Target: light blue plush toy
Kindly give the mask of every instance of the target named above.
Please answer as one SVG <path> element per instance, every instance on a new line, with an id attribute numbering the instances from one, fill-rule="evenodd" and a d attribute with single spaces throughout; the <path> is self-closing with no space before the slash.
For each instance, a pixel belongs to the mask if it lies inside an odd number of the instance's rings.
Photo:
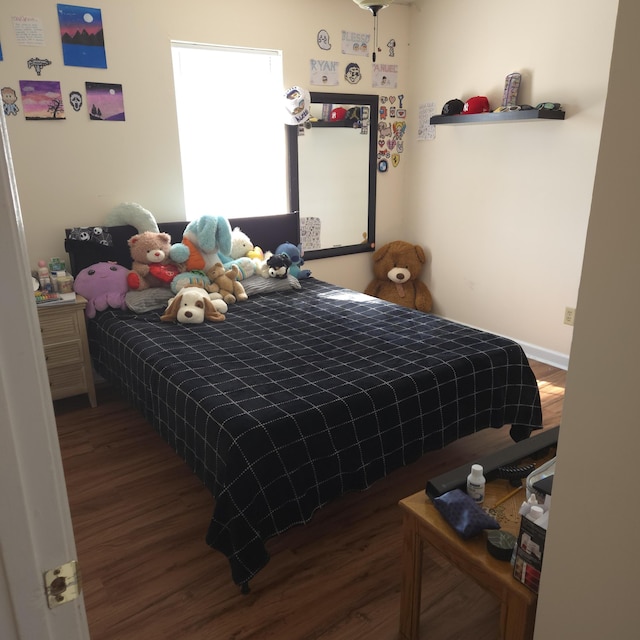
<path id="1" fill-rule="evenodd" d="M 304 264 L 302 245 L 300 244 L 297 246 L 290 242 L 286 242 L 279 245 L 274 252 L 276 255 L 284 253 L 291 259 L 291 266 L 289 269 L 289 273 L 298 279 L 308 278 L 311 274 L 311 270 L 299 268 Z"/>
<path id="2" fill-rule="evenodd" d="M 219 254 L 229 254 L 231 247 L 231 228 L 228 219 L 222 216 L 204 215 L 192 221 L 186 226 L 181 243 L 173 244 L 169 254 L 172 261 L 184 265 L 186 271 L 202 270 L 206 272 L 217 262 L 222 262 Z"/>

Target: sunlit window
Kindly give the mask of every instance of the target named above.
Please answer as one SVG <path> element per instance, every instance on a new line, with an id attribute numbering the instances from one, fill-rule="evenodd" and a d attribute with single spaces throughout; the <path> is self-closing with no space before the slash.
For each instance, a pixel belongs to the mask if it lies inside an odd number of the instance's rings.
<path id="1" fill-rule="evenodd" d="M 207 214 L 237 217 L 281 214 L 287 211 L 287 177 L 285 129 L 283 115 L 283 81 L 281 51 L 171 42 L 186 215 L 188 220 Z"/>

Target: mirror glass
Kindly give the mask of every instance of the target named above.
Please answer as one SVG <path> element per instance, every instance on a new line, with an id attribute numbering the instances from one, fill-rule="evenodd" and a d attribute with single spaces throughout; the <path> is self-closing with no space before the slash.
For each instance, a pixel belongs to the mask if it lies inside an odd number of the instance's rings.
<path id="1" fill-rule="evenodd" d="M 371 95 L 311 92 L 311 119 L 301 126 L 288 128 L 295 130 L 289 135 L 292 208 L 300 212 L 300 238 L 303 245 L 305 259 L 322 258 L 374 250 L 375 239 L 376 181 L 376 148 L 378 113 L 378 95 Z"/>

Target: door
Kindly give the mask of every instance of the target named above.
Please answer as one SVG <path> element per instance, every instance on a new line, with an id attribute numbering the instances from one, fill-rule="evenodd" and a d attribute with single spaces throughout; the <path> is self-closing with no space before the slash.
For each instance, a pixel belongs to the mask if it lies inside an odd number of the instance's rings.
<path id="1" fill-rule="evenodd" d="M 2 276 L 2 302 L 0 314 L 0 515 L 0 639 L 10 640 L 86 640 L 89 635 L 82 595 L 77 599 L 49 610 L 45 596 L 43 572 L 77 558 L 54 416 L 37 316 L 31 285 L 31 279 L 4 114 L 0 111 L 0 272 Z"/>

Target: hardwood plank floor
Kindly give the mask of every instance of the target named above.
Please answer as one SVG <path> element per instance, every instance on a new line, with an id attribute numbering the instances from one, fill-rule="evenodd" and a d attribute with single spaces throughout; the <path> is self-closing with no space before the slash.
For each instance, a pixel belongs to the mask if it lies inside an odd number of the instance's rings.
<path id="1" fill-rule="evenodd" d="M 398 633 L 401 533 L 401 513 L 396 503 L 402 498 L 424 488 L 427 479 L 512 443 L 506 430 L 489 429 L 425 456 L 412 465 L 394 472 L 364 492 L 346 495 L 318 512 L 307 526 L 296 527 L 267 543 L 272 561 L 251 581 L 251 592 L 244 597 L 231 580 L 227 559 L 207 546 L 203 538 L 212 513 L 213 497 L 140 415 L 106 386 L 98 389 L 98 407 L 91 410 L 85 396 L 55 402 L 55 411 L 92 640 L 245 640 L 396 640 Z M 425 556 L 421 627 L 430 640 L 494 640 L 497 636 L 499 606 L 491 596 L 441 558 L 430 553 Z M 545 427 L 560 424 L 566 372 L 532 360 L 542 398 Z"/>

